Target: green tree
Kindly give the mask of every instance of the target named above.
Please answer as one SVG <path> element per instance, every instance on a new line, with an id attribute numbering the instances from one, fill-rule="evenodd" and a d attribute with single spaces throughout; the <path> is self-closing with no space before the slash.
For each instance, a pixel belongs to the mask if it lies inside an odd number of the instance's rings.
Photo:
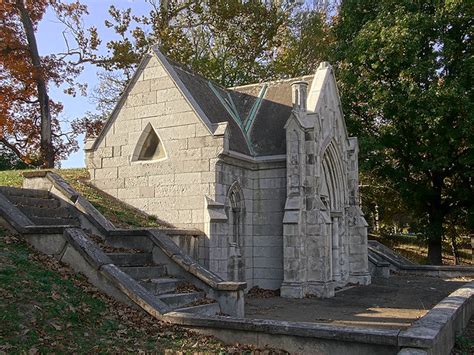
<path id="1" fill-rule="evenodd" d="M 474 12 L 472 2 L 459 0 L 443 1 L 432 1 L 344 0 L 341 5 L 339 16 L 334 29 L 336 40 L 334 51 L 343 103 L 351 133 L 360 136 L 362 169 L 390 182 L 399 192 L 404 203 L 410 208 L 427 240 L 429 261 L 433 264 L 442 264 L 441 244 L 446 231 L 446 224 L 454 215 L 463 214 L 463 223 L 467 223 L 473 209 L 474 141 L 473 92 L 472 87 L 474 68 L 472 41 Z"/>

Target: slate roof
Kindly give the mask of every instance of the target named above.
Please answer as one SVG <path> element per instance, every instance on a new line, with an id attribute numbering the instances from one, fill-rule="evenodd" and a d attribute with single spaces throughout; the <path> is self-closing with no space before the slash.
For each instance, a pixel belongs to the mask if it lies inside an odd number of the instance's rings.
<path id="1" fill-rule="evenodd" d="M 291 83 L 300 80 L 306 80 L 311 86 L 312 75 L 296 78 L 270 82 L 254 84 L 231 88 L 225 88 L 195 73 L 181 65 L 167 58 L 169 62 L 198 105 L 212 123 L 229 122 L 230 134 L 229 148 L 234 151 L 248 155 L 260 156 L 285 154 L 286 148 L 284 127 L 291 114 L 292 106 Z M 261 90 L 264 85 L 268 86 L 254 118 L 254 122 L 247 135 L 222 103 L 222 98 L 231 99 L 241 118 L 247 117 L 259 96 Z M 211 86 L 217 91 L 221 99 L 216 95 Z"/>
<path id="2" fill-rule="evenodd" d="M 255 119 L 250 135 L 250 139 L 254 150 L 257 156 L 270 155 L 278 155 L 286 153 L 285 131 L 284 127 L 291 114 L 292 108 L 292 102 L 291 83 L 296 81 L 305 80 L 311 85 L 313 75 L 270 82 L 248 85 L 228 89 L 234 91 L 235 95 L 240 97 L 241 106 L 243 110 L 252 105 L 259 93 L 262 86 L 266 83 L 267 89 L 264 98 Z"/>

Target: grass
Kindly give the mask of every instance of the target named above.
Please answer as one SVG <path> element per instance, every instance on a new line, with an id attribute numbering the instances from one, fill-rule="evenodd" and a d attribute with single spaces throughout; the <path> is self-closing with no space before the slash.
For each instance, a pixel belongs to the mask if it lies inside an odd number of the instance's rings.
<path id="1" fill-rule="evenodd" d="M 118 227 L 126 228 L 135 227 L 152 227 L 169 226 L 164 222 L 159 220 L 157 217 L 144 213 L 96 188 L 89 183 L 89 174 L 87 169 L 58 169 L 53 171 L 60 175 L 79 192 L 87 199 L 107 218 Z M 23 172 L 28 171 L 11 170 L 13 171 L 0 171 L 0 185 L 17 187 L 21 187 L 23 182 Z"/>

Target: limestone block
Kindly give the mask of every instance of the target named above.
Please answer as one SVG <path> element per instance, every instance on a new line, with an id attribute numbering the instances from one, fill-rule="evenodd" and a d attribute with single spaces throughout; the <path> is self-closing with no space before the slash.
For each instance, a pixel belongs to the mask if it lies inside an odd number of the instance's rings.
<path id="1" fill-rule="evenodd" d="M 140 118 L 151 117 L 155 117 L 160 116 L 165 114 L 165 104 L 163 103 L 155 103 L 157 104 L 146 105 L 135 107 L 135 118 L 139 119 Z"/>
<path id="2" fill-rule="evenodd" d="M 141 81 L 137 81 L 134 85 L 132 89 L 130 90 L 130 94 L 132 95 L 136 94 L 149 92 L 151 87 L 151 80 L 143 80 Z"/>
<path id="3" fill-rule="evenodd" d="M 201 173 L 199 172 L 195 172 L 191 173 L 180 173 L 175 175 L 175 183 L 178 184 L 193 184 L 200 183 L 201 179 Z"/>
<path id="4" fill-rule="evenodd" d="M 285 203 L 285 201 L 284 197 L 278 198 L 276 198 L 280 196 L 275 196 L 275 199 L 261 200 L 257 198 L 255 195 L 253 204 L 254 208 L 254 212 L 257 213 L 262 213 L 263 211 L 268 212 L 278 212 L 283 211 Z"/>
<path id="5" fill-rule="evenodd" d="M 196 124 L 196 137 L 207 136 L 209 136 L 211 133 L 208 128 L 204 124 L 200 122 L 201 123 Z"/>
<path id="6" fill-rule="evenodd" d="M 286 178 L 286 169 L 268 169 L 266 170 L 260 170 L 258 173 L 258 174 L 260 178 Z"/>
<path id="7" fill-rule="evenodd" d="M 157 65 L 152 67 L 148 66 L 144 69 L 143 74 L 143 78 L 144 80 L 157 79 L 165 77 L 168 75 L 165 70 L 161 65 Z"/>
<path id="8" fill-rule="evenodd" d="M 156 97 L 156 93 L 154 92 L 143 92 L 145 93 L 132 94 L 134 95 L 130 94 L 129 95 L 127 99 L 127 107 L 136 107 L 146 105 L 151 105 L 156 103 L 157 102 Z"/>
<path id="9" fill-rule="evenodd" d="M 281 236 L 262 236 L 254 237 L 252 236 L 253 243 L 255 247 L 261 246 L 268 247 L 277 247 L 281 249 L 283 244 L 283 237 Z"/>
<path id="10" fill-rule="evenodd" d="M 173 87 L 172 88 L 168 88 L 159 90 L 155 93 L 156 102 L 166 102 L 183 99 L 183 95 L 182 94 L 177 88 Z"/>
<path id="11" fill-rule="evenodd" d="M 102 161 L 102 167 L 105 168 L 114 167 L 118 167 L 126 165 L 129 165 L 129 157 L 123 157 L 119 156 L 117 157 L 107 158 L 103 158 Z"/>
<path id="12" fill-rule="evenodd" d="M 164 89 L 173 88 L 175 88 L 176 87 L 173 81 L 170 77 L 166 76 L 168 77 L 162 77 L 158 80 L 152 80 L 150 86 L 150 90 L 152 91 L 156 91 Z"/>
<path id="13" fill-rule="evenodd" d="M 202 209 L 203 207 L 203 196 L 188 196 L 186 197 L 181 197 L 176 199 L 176 209 Z"/>
<path id="14" fill-rule="evenodd" d="M 188 139 L 188 144 L 189 148 L 199 148 L 204 147 L 213 146 L 213 142 L 218 140 L 219 139 L 215 139 L 212 135 L 207 135 L 209 136 L 202 136 Z"/>
<path id="15" fill-rule="evenodd" d="M 129 188 L 119 188 L 117 191 L 117 197 L 120 199 L 128 200 L 129 199 L 134 199 L 139 197 L 139 188 L 137 187 L 132 188 L 128 187 Z"/>
<path id="16" fill-rule="evenodd" d="M 191 107 L 188 102 L 184 99 L 178 99 L 176 100 L 171 101 L 167 101 L 163 104 L 165 104 L 165 114 L 169 114 L 180 113 L 190 111 L 192 111 Z"/>
<path id="17" fill-rule="evenodd" d="M 276 279 L 275 275 L 278 274 L 282 274 L 284 270 L 277 268 L 262 268 L 254 267 L 254 278 L 257 279 Z"/>
<path id="18" fill-rule="evenodd" d="M 151 198 L 155 197 L 155 190 L 153 187 L 145 186 L 143 187 L 139 187 L 139 197 L 142 198 Z"/>
<path id="19" fill-rule="evenodd" d="M 201 182 L 204 183 L 215 183 L 216 179 L 216 173 L 214 172 L 202 172 L 201 175 Z"/>
<path id="20" fill-rule="evenodd" d="M 190 125 L 186 125 L 174 127 L 169 127 L 163 128 L 160 130 L 160 134 L 163 140 L 167 141 L 170 140 L 175 140 L 193 137 L 195 137 L 195 126 L 196 125 L 192 124 Z"/>
<path id="21" fill-rule="evenodd" d="M 184 223 L 191 223 L 192 219 L 192 210 L 179 210 L 178 212 L 178 216 L 179 220 L 183 222 Z"/>
<path id="22" fill-rule="evenodd" d="M 256 224 L 269 224 L 282 225 L 283 215 L 283 213 L 279 212 L 275 212 L 271 213 L 258 213 L 254 214 L 253 223 Z"/>
<path id="23" fill-rule="evenodd" d="M 253 255 L 256 257 L 273 257 L 282 259 L 283 255 L 282 245 L 280 244 L 281 245 L 271 246 L 254 246 L 253 249 Z"/>
<path id="24" fill-rule="evenodd" d="M 201 210 L 195 209 L 197 210 L 192 210 L 192 222 L 195 223 L 202 223 L 204 220 L 204 212 L 201 208 Z"/>
<path id="25" fill-rule="evenodd" d="M 94 179 L 93 184 L 99 189 L 104 190 L 110 188 L 116 189 L 119 188 L 124 188 L 124 179 L 122 178 L 118 178 L 114 179 L 106 179 L 102 180 L 98 179 Z"/>
<path id="26" fill-rule="evenodd" d="M 138 177 L 130 177 L 124 178 L 125 184 L 125 188 L 140 187 L 149 186 L 148 177 L 149 176 L 140 176 Z"/>
<path id="27" fill-rule="evenodd" d="M 173 174 L 166 174 L 162 175 L 150 175 L 148 178 L 148 182 L 149 186 L 153 186 L 158 187 L 164 185 L 174 185 L 175 183 L 175 175 Z"/>
<path id="28" fill-rule="evenodd" d="M 215 158 L 220 154 L 223 152 L 223 148 L 218 146 L 216 147 L 205 147 L 201 148 L 201 154 L 202 158 Z"/>
<path id="29" fill-rule="evenodd" d="M 97 169 L 95 172 L 95 179 L 99 180 L 110 179 L 117 179 L 118 177 L 118 168 L 114 167 L 109 167 L 111 168 L 107 168 Z"/>
<path id="30" fill-rule="evenodd" d="M 135 118 L 135 109 L 134 107 L 124 106 L 126 107 L 121 107 L 116 120 L 115 119 L 115 123 L 123 121 L 127 121 L 134 120 Z"/>
<path id="31" fill-rule="evenodd" d="M 112 156 L 112 148 L 113 146 L 122 145 L 127 145 L 128 143 L 128 132 L 124 132 L 120 133 L 112 134 L 111 135 L 109 131 L 109 134 L 105 136 L 106 146 L 111 148 L 111 151 L 110 156 Z"/>
<path id="32" fill-rule="evenodd" d="M 95 158 L 113 157 L 113 148 L 111 147 L 101 147 L 97 149 L 92 153 Z"/>
<path id="33" fill-rule="evenodd" d="M 200 159 L 202 158 L 201 153 L 201 149 L 197 148 L 193 149 L 179 150 L 178 151 L 174 150 L 171 151 L 172 156 L 176 157 L 177 159 L 184 160 L 193 160 Z"/>
<path id="34" fill-rule="evenodd" d="M 199 172 L 210 171 L 209 168 L 209 160 L 204 159 L 202 160 L 201 160 L 181 162 L 182 163 L 181 165 L 177 164 L 176 167 L 176 173 L 189 172 Z"/>
<path id="35" fill-rule="evenodd" d="M 119 155 L 122 156 L 126 156 L 130 157 L 132 155 L 135 148 L 135 145 L 131 145 L 136 142 L 130 140 L 130 135 L 129 138 L 129 143 L 133 143 L 132 144 L 124 145 L 125 146 L 120 146 L 120 151 Z M 114 153 L 115 155 L 115 151 L 114 149 Z"/>
<path id="36" fill-rule="evenodd" d="M 263 179 L 259 179 L 255 181 L 258 185 L 257 189 L 258 188 L 263 189 L 282 189 L 282 188 L 286 189 L 286 178 L 265 178 Z"/>
<path id="37" fill-rule="evenodd" d="M 100 169 L 102 166 L 102 159 L 101 157 L 97 157 L 93 154 L 95 153 L 85 154 L 86 166 L 91 169 Z"/>
<path id="38" fill-rule="evenodd" d="M 273 257 L 255 257 L 254 259 L 253 257 L 254 268 L 269 268 L 282 269 L 283 267 L 283 258 Z"/>
<path id="39" fill-rule="evenodd" d="M 122 146 L 115 146 L 111 147 L 113 148 L 113 157 L 118 157 L 122 156 Z M 126 154 L 123 156 L 127 156 Z"/>

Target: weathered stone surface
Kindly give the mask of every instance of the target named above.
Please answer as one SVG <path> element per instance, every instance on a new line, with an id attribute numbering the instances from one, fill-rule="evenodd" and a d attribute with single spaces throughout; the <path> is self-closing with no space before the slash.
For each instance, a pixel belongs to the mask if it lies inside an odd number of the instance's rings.
<path id="1" fill-rule="evenodd" d="M 160 319 L 163 314 L 167 313 L 171 310 L 168 306 L 146 290 L 136 281 L 117 267 L 114 265 L 104 265 L 101 270 L 105 277 L 110 280 L 113 284 L 125 294 L 134 302 L 150 314 L 159 319 Z"/>
<path id="2" fill-rule="evenodd" d="M 111 259 L 85 234 L 81 229 L 75 228 L 67 228 L 64 232 L 64 236 L 67 242 L 88 261 L 89 264 L 95 268 L 98 269 L 103 265 L 112 263 Z"/>

